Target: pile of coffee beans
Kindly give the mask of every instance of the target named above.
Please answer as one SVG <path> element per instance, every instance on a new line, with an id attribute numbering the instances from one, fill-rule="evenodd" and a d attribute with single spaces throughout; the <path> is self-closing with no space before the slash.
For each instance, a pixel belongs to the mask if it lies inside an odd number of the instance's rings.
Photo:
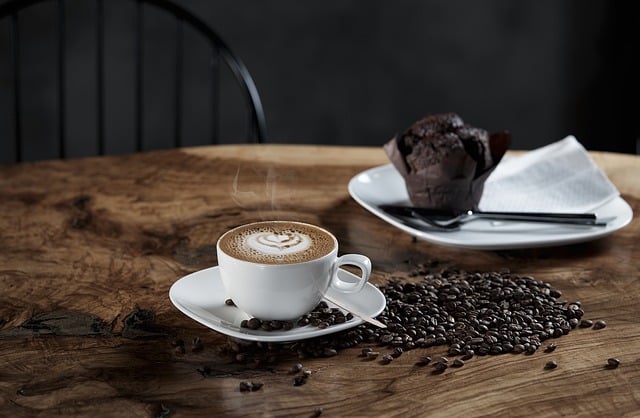
<path id="1" fill-rule="evenodd" d="M 314 309 L 300 318 L 297 322 L 297 326 L 305 326 L 310 325 L 321 329 L 325 329 L 333 325 L 344 323 L 354 318 L 351 313 L 345 313 L 341 310 L 337 308 L 330 308 L 326 302 L 321 301 Z M 276 331 L 286 331 L 291 330 L 294 326 L 293 321 L 263 320 L 256 318 L 252 318 L 241 321 L 241 327 L 253 330 Z M 232 302 L 226 304 L 232 306 Z"/>
<path id="2" fill-rule="evenodd" d="M 462 362 L 475 356 L 496 355 L 510 352 L 532 354 L 537 351 L 545 340 L 567 334 L 578 325 L 585 327 L 589 321 L 581 319 L 584 313 L 580 302 L 561 301 L 561 293 L 548 283 L 529 276 L 513 274 L 507 270 L 488 272 L 470 272 L 459 270 L 444 270 L 437 273 L 428 273 L 393 279 L 380 289 L 386 298 L 387 306 L 377 318 L 388 326 L 384 330 L 369 324 L 363 324 L 349 330 L 289 344 L 270 344 L 264 343 L 230 344 L 239 359 L 259 361 L 273 358 L 284 351 L 297 353 L 299 358 L 334 356 L 339 349 L 365 344 L 405 350 L 447 345 L 449 355 L 460 356 Z M 331 321 L 330 317 L 339 318 L 338 311 L 321 304 L 305 318 L 316 327 L 323 322 L 335 323 L 341 319 Z M 380 351 L 376 349 L 367 356 L 373 360 Z"/>

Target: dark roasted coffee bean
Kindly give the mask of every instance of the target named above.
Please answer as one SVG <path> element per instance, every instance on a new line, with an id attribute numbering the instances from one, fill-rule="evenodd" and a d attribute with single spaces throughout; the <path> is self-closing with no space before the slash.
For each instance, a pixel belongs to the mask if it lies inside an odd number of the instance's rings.
<path id="1" fill-rule="evenodd" d="M 303 375 L 302 375 L 294 378 L 293 383 L 294 386 L 301 386 L 305 384 L 307 380 L 307 377 Z"/>
<path id="2" fill-rule="evenodd" d="M 235 306 L 235 304 L 232 299 L 229 298 L 225 300 L 225 305 L 230 306 Z"/>
<path id="3" fill-rule="evenodd" d="M 462 359 L 455 359 L 453 363 L 452 364 L 453 367 L 460 367 L 464 366 L 465 363 L 464 362 Z"/>
<path id="4" fill-rule="evenodd" d="M 372 360 L 377 358 L 378 357 L 380 353 L 375 351 L 371 351 L 366 353 L 366 357 L 368 360 Z"/>
<path id="5" fill-rule="evenodd" d="M 503 350 L 501 346 L 496 344 L 496 345 L 491 346 L 489 353 L 495 355 L 497 354 L 501 354 L 503 351 Z"/>
<path id="6" fill-rule="evenodd" d="M 593 321 L 588 319 L 584 319 L 580 321 L 579 327 L 584 328 L 588 328 L 593 326 Z"/>
<path id="7" fill-rule="evenodd" d="M 249 320 L 245 319 L 243 321 L 242 319 L 240 326 L 243 328 L 248 328 L 248 321 Z"/>
<path id="8" fill-rule="evenodd" d="M 259 319 L 255 318 L 250 318 L 248 321 L 247 325 L 249 329 L 256 330 L 261 327 L 261 322 Z"/>
<path id="9" fill-rule="evenodd" d="M 554 369 L 558 366 L 556 361 L 552 360 L 550 361 L 549 361 L 545 364 L 544 368 L 550 370 L 550 369 Z"/>
<path id="10" fill-rule="evenodd" d="M 606 327 L 607 325 L 607 323 L 603 320 L 597 320 L 593 325 L 593 329 L 596 330 L 602 329 Z"/>
<path id="11" fill-rule="evenodd" d="M 323 350 L 323 355 L 326 357 L 331 357 L 337 355 L 337 350 L 328 347 Z"/>
<path id="12" fill-rule="evenodd" d="M 616 358 L 612 357 L 607 360 L 607 367 L 612 368 L 616 368 L 619 366 L 620 362 L 620 360 Z"/>
<path id="13" fill-rule="evenodd" d="M 551 343 L 546 347 L 544 351 L 547 352 L 553 352 L 557 347 L 557 345 L 553 343 Z"/>
<path id="14" fill-rule="evenodd" d="M 391 363 L 394 359 L 394 357 L 389 354 L 387 354 L 382 357 L 381 362 L 383 364 L 387 364 Z"/>
<path id="15" fill-rule="evenodd" d="M 313 412 L 311 416 L 313 418 L 318 418 L 322 415 L 323 411 L 323 408 L 321 407 L 316 407 Z"/>
<path id="16" fill-rule="evenodd" d="M 312 372 L 309 370 L 304 370 L 302 374 L 304 377 L 308 377 L 311 376 Z"/>
<path id="17" fill-rule="evenodd" d="M 428 365 L 431 361 L 432 360 L 431 357 L 427 356 L 422 356 L 416 364 L 418 366 L 424 366 Z"/>
<path id="18" fill-rule="evenodd" d="M 404 350 L 403 351 L 402 347 L 395 347 L 391 355 L 396 358 L 401 356 Z"/>
<path id="19" fill-rule="evenodd" d="M 264 385 L 263 383 L 259 382 L 251 382 L 251 391 L 256 391 L 261 389 Z"/>
<path id="20" fill-rule="evenodd" d="M 366 357 L 367 355 L 367 353 L 371 352 L 374 350 L 370 347 L 366 347 L 361 350 L 361 356 Z"/>
<path id="21" fill-rule="evenodd" d="M 303 365 L 300 363 L 298 363 L 294 365 L 291 370 L 292 373 L 298 373 L 302 371 L 303 369 Z"/>
<path id="22" fill-rule="evenodd" d="M 464 361 L 471 359 L 474 355 L 475 354 L 474 350 L 470 349 L 468 350 L 466 350 L 464 354 L 461 358 Z"/>
<path id="23" fill-rule="evenodd" d="M 249 382 L 241 381 L 239 384 L 239 389 L 242 393 L 243 392 L 251 391 L 252 387 L 252 384 Z"/>
<path id="24" fill-rule="evenodd" d="M 433 363 L 433 367 L 435 372 L 442 372 L 448 368 L 448 364 L 440 361 L 438 361 Z"/>

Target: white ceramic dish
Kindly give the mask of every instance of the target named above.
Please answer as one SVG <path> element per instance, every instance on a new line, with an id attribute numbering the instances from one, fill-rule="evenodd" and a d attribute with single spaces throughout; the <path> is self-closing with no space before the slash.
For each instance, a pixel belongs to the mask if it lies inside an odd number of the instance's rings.
<path id="1" fill-rule="evenodd" d="M 192 273 L 177 280 L 172 286 L 169 293 L 170 300 L 176 308 L 192 319 L 216 331 L 229 336 L 245 340 L 271 342 L 286 342 L 312 338 L 348 329 L 363 323 L 360 318 L 356 317 L 342 324 L 333 325 L 324 329 L 311 326 L 298 327 L 285 331 L 275 331 L 251 330 L 240 326 L 241 321 L 251 317 L 234 306 L 225 305 L 226 295 L 220 276 L 218 267 L 212 267 Z M 327 293 L 341 303 L 371 317 L 375 317 L 383 311 L 386 305 L 385 296 L 373 285 L 368 282 L 360 292 L 352 294 L 346 294 L 329 290 Z M 336 307 L 331 302 L 327 302 L 330 307 Z"/>
<path id="2" fill-rule="evenodd" d="M 353 199 L 372 213 L 390 224 L 420 239 L 433 243 L 452 247 L 489 250 L 512 249 L 564 245 L 588 241 L 603 237 L 612 233 L 627 225 L 634 215 L 630 207 L 622 198 L 618 197 L 597 208 L 595 212 L 599 221 L 608 223 L 605 227 L 543 224 L 478 220 L 464 224 L 459 230 L 450 232 L 432 231 L 421 227 L 418 223 L 409 225 L 379 209 L 380 204 L 410 205 L 403 178 L 392 165 L 388 164 L 367 170 L 353 177 L 348 186 L 349 192 Z"/>

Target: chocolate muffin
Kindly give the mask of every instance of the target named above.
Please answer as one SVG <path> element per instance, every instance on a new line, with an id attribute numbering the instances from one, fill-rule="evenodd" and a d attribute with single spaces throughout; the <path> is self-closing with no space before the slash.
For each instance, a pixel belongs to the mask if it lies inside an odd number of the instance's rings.
<path id="1" fill-rule="evenodd" d="M 507 132 L 489 134 L 486 130 L 468 125 L 455 113 L 429 114 L 413 124 L 401 134 L 395 137 L 385 145 L 385 151 L 396 168 L 404 178 L 412 204 L 424 208 L 450 210 L 456 212 L 461 212 L 471 209 L 476 209 L 482 193 L 484 182 L 499 162 L 510 145 L 511 135 Z"/>

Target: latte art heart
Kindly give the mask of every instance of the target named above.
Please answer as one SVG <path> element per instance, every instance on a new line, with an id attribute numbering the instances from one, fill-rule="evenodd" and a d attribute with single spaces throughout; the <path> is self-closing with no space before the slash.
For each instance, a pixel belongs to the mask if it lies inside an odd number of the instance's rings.
<path id="1" fill-rule="evenodd" d="M 250 248 L 260 253 L 272 255 L 287 255 L 303 251 L 310 247 L 311 243 L 310 237 L 300 233 L 287 231 L 287 232 L 275 234 L 276 233 L 262 232 L 249 235 L 246 240 L 246 245 Z"/>
<path id="2" fill-rule="evenodd" d="M 291 233 L 277 234 L 279 235 L 274 234 L 262 233 L 263 234 L 258 234 L 255 238 L 258 243 L 262 245 L 280 249 L 291 248 L 303 243 L 303 240 L 299 234 Z"/>

